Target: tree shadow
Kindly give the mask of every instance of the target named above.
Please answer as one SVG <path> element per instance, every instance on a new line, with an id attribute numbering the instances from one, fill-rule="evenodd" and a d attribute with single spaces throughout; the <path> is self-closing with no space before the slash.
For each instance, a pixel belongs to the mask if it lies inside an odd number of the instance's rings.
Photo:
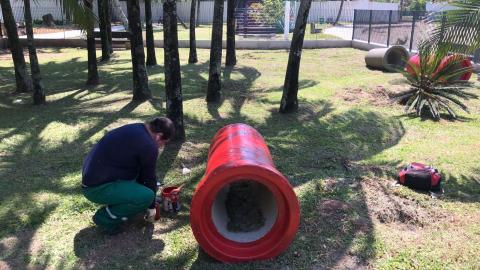
<path id="1" fill-rule="evenodd" d="M 458 176 L 450 175 L 445 176 L 445 181 L 443 181 L 444 195 L 444 200 L 451 201 L 457 201 L 469 203 L 476 203 L 480 202 L 480 168 L 474 171 L 472 175 L 466 175 L 462 174 Z"/>
<path id="2" fill-rule="evenodd" d="M 362 161 L 397 144 L 406 132 L 399 119 L 385 117 L 378 113 L 355 109 L 336 112 L 331 102 L 323 100 L 308 102 L 301 100 L 298 113 L 290 114 L 281 114 L 277 112 L 277 104 L 273 103 L 267 110 L 268 115 L 263 123 L 259 123 L 235 110 L 224 117 L 208 122 L 209 128 L 215 131 L 228 124 L 240 122 L 252 125 L 261 133 L 267 143 L 278 170 L 284 173 L 295 188 L 318 183 L 327 178 L 338 179 L 342 178 L 359 179 L 363 176 L 371 174 L 371 170 L 345 165 Z M 369 215 L 364 192 L 359 186 L 355 188 L 346 187 L 336 193 L 326 194 L 320 190 L 314 189 L 299 195 L 301 210 L 301 224 L 295 240 L 289 248 L 277 258 L 261 262 L 241 263 L 241 269 L 260 269 L 264 268 L 279 269 L 286 266 L 294 268 L 298 265 L 309 268 L 328 269 L 345 260 L 355 261 L 357 266 L 367 264 L 368 260 L 375 257 L 373 223 Z M 319 212 L 319 203 L 322 198 L 333 198 L 344 200 L 355 207 L 344 213 L 327 214 Z M 208 143 L 214 132 L 207 134 L 201 131 L 206 124 L 191 117 L 187 117 L 188 129 L 202 142 Z M 207 257 L 199 255 L 192 266 L 193 269 L 223 269 L 225 264 L 218 263 Z M 242 104 L 244 97 L 238 95 L 232 96 L 229 99 Z M 384 164 L 385 167 L 396 168 L 398 163 Z M 351 248 L 357 249 L 352 253 Z M 262 103 L 269 103 L 267 99 Z"/>
<path id="3" fill-rule="evenodd" d="M 74 240 L 74 250 L 75 254 L 79 259 L 76 264 L 79 267 L 86 267 L 90 269 L 115 269 L 138 268 L 138 262 L 142 262 L 143 267 L 149 267 L 154 259 L 155 255 L 162 252 L 165 246 L 162 240 L 153 238 L 154 232 L 154 226 L 150 223 L 137 222 L 133 224 L 129 224 L 129 230 L 118 235 L 114 236 L 107 236 L 103 234 L 95 227 L 90 227 L 83 229 L 76 234 Z"/>
<path id="4" fill-rule="evenodd" d="M 338 181 L 342 178 L 353 179 L 352 183 L 375 170 L 367 168 L 361 169 L 347 164 L 359 164 L 377 154 L 396 145 L 405 133 L 401 119 L 359 109 L 343 110 L 335 108 L 331 102 L 324 100 L 309 102 L 301 99 L 299 111 L 294 114 L 278 114 L 278 104 L 261 97 L 265 93 L 281 91 L 281 88 L 251 90 L 254 80 L 262 75 L 254 68 L 241 66 L 224 72 L 224 100 L 208 109 L 214 120 L 202 121 L 191 115 L 184 118 L 191 142 L 208 145 L 214 133 L 227 124 L 240 122 L 252 125 L 264 136 L 277 168 L 289 178 L 292 185 L 298 190 L 301 207 L 301 225 L 293 244 L 278 257 L 267 261 L 228 265 L 216 262 L 195 247 L 179 251 L 160 259 L 156 256 L 162 253 L 165 244 L 153 237 L 189 225 L 189 202 L 203 171 L 199 170 L 183 178 L 186 184 L 180 214 L 163 214 L 161 223 L 151 233 L 136 224 L 118 238 L 103 238 L 92 226 L 77 233 L 74 243 L 79 268 L 157 268 L 180 269 L 193 261 L 192 269 L 220 269 L 231 268 L 254 269 L 281 269 L 287 266 L 294 270 L 298 265 L 306 268 L 329 269 L 346 260 L 356 260 L 360 266 L 375 256 L 375 239 L 364 190 L 358 187 L 345 186 L 328 193 L 317 187 L 328 178 Z M 43 107 L 11 104 L 9 97 L 0 97 L 0 125 L 1 130 L 7 130 L 0 138 L 12 140 L 10 148 L 0 154 L 1 178 L 8 179 L 14 177 L 13 182 L 1 181 L 0 186 L 6 196 L 0 199 L 2 206 L 14 201 L 5 214 L 0 215 L 1 235 L 20 234 L 29 227 L 8 222 L 8 214 L 17 211 L 25 213 L 38 221 L 35 226 L 40 226 L 49 214 L 41 211 L 37 214 L 28 212 L 29 205 L 22 205 L 23 200 L 34 201 L 35 192 L 46 191 L 68 197 L 80 194 L 79 177 L 67 178 L 79 171 L 79 167 L 93 140 L 112 125 L 135 118 L 142 119 L 165 112 L 160 99 L 151 102 L 155 112 L 135 113 L 138 104 L 128 103 L 129 98 L 111 98 L 106 96 L 126 89 L 131 82 L 129 67 L 115 69 L 115 61 L 101 66 L 114 68 L 111 76 L 93 90 L 87 89 L 83 86 L 86 75 L 86 61 L 72 60 L 73 72 L 66 77 L 63 70 L 48 66 L 58 76 L 58 87 L 53 76 L 47 82 L 53 93 L 63 94 Z M 182 66 L 185 100 L 205 97 L 207 63 Z M 60 145 L 52 146 L 40 134 L 52 123 L 66 129 L 72 124 L 84 123 L 78 136 L 64 139 Z M 159 179 L 165 180 L 166 173 L 177 167 L 185 144 L 169 144 L 159 158 Z M 332 213 L 322 212 L 321 201 L 328 198 L 348 202 L 353 208 Z M 261 122 L 242 113 L 242 109 L 250 99 L 266 105 L 258 109 L 267 116 Z M 473 184 L 474 176 L 460 176 L 446 180 L 452 190 L 458 188 L 468 192 L 467 186 Z M 201 163 L 207 161 L 207 150 L 201 147 L 199 152 L 184 158 L 184 162 Z M 229 101 L 233 109 L 229 113 L 221 114 L 218 108 Z M 318 82 L 302 80 L 299 88 L 313 87 Z M 152 89 L 159 97 L 163 97 L 162 84 L 152 81 L 158 88 Z M 101 111 L 119 102 L 125 105 L 114 111 Z M 15 252 L 29 256 L 27 244 Z M 24 194 L 15 189 L 16 184 L 26 185 Z M 163 72 L 162 65 L 148 69 L 153 72 Z M 398 162 L 383 164 L 387 168 L 398 167 Z M 454 195 L 446 193 L 446 198 L 458 199 Z M 479 196 L 474 196 L 470 201 L 477 202 Z M 10 139 L 20 133 L 21 139 Z M 25 234 L 30 242 L 33 235 Z M 66 89 L 60 89 L 61 84 L 67 85 Z M 27 168 L 24 173 L 17 168 Z"/>

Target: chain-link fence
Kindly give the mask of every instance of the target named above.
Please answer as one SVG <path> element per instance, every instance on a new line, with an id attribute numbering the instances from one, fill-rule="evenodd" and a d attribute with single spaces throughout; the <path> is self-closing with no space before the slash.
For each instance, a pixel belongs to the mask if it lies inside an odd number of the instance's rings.
<path id="1" fill-rule="evenodd" d="M 428 13 L 424 11 L 413 11 L 383 10 L 355 10 L 354 15 L 352 39 L 385 46 L 396 45 L 400 45 L 404 46 L 410 50 L 417 50 L 420 42 L 427 37 L 428 33 L 436 26 L 430 23 L 432 16 L 442 16 L 441 13 Z"/>

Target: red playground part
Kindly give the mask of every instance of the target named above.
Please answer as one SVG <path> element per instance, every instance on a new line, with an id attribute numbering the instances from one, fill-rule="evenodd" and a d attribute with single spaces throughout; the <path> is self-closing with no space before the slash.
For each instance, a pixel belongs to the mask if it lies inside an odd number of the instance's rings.
<path id="1" fill-rule="evenodd" d="M 244 124 L 233 124 L 224 127 L 217 132 L 212 141 L 209 152 L 206 173 L 197 186 L 192 199 L 190 214 L 190 222 L 193 233 L 196 239 L 205 252 L 216 259 L 223 262 L 237 262 L 268 259 L 277 256 L 287 248 L 293 240 L 298 229 L 300 218 L 300 209 L 298 200 L 289 182 L 274 166 L 270 153 L 262 136 L 253 128 Z M 246 232 L 232 232 L 227 229 L 228 218 L 225 203 L 228 191 L 232 183 L 248 180 L 255 184 L 259 207 L 265 219 L 264 224 L 258 230 Z"/>
<path id="2" fill-rule="evenodd" d="M 408 60 L 408 64 L 406 66 L 406 70 L 410 75 L 415 76 L 416 74 L 415 70 L 411 67 L 420 68 L 420 57 L 417 53 L 416 55 L 414 55 Z"/>
<path id="3" fill-rule="evenodd" d="M 471 61 L 467 58 L 463 58 L 458 64 L 458 69 L 463 68 L 469 68 L 469 70 L 468 70 L 461 75 L 459 76 L 458 80 L 464 81 L 468 81 L 471 77 L 472 73 L 472 65 Z M 438 68 L 438 70 L 442 70 L 447 64 L 455 59 L 456 58 L 461 57 L 463 56 L 455 55 L 451 55 L 442 59 L 442 60 Z"/>
<path id="4" fill-rule="evenodd" d="M 466 72 L 459 76 L 458 80 L 464 81 L 468 81 L 471 77 L 472 73 L 472 65 L 471 61 L 467 58 L 465 58 L 460 61 L 458 65 L 458 69 L 463 68 L 468 68 L 471 70 L 464 71 Z M 408 62 L 409 64 L 406 65 L 406 70 L 410 75 L 415 76 L 415 70 L 411 67 L 420 68 L 420 57 L 417 53 L 416 55 L 411 56 Z M 434 74 L 438 72 L 440 70 L 444 69 L 448 63 L 452 61 L 457 57 L 461 57 L 463 56 L 455 55 L 451 55 L 443 58 L 440 63 L 438 67 L 436 72 Z"/>

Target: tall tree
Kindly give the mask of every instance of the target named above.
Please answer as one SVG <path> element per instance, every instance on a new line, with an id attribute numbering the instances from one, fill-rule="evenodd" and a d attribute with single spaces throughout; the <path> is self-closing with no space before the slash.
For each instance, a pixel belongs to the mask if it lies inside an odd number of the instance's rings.
<path id="1" fill-rule="evenodd" d="M 154 39 L 153 31 L 152 18 L 151 0 L 145 0 L 145 6 L 146 28 L 146 36 L 147 54 L 147 58 L 146 63 L 148 66 L 152 66 L 157 64 L 155 52 Z"/>
<path id="2" fill-rule="evenodd" d="M 235 14 L 236 0 L 228 0 L 227 5 L 227 28 L 226 61 L 226 66 L 233 66 L 235 65 L 237 61 L 236 57 L 235 44 Z"/>
<path id="3" fill-rule="evenodd" d="M 100 36 L 101 40 L 102 54 L 101 60 L 104 61 L 108 61 L 110 60 L 111 48 L 111 44 L 109 41 L 107 26 L 107 24 L 110 24 L 110 21 L 107 21 L 108 4 L 108 0 L 98 0 L 97 3 L 98 12 L 99 26 Z"/>
<path id="4" fill-rule="evenodd" d="M 199 22 L 200 17 L 201 5 L 201 0 L 198 0 L 197 3 L 197 11 L 196 26 L 199 26 L 200 24 L 200 20 Z"/>
<path id="5" fill-rule="evenodd" d="M 198 62 L 196 46 L 195 27 L 196 29 L 196 12 L 197 0 L 191 0 L 190 21 L 190 26 L 189 24 L 190 29 L 189 34 L 189 48 L 190 46 L 189 54 L 189 58 L 188 62 L 191 63 L 196 63 Z"/>
<path id="6" fill-rule="evenodd" d="M 30 0 L 24 0 L 24 16 L 27 35 L 27 41 L 29 53 L 30 63 L 33 85 L 33 100 L 35 105 L 45 103 L 45 94 L 41 79 L 41 74 L 34 41 L 32 19 L 30 3 Z"/>
<path id="7" fill-rule="evenodd" d="M 344 1 L 346 0 L 341 0 L 341 1 L 338 13 L 336 19 L 333 24 L 334 25 L 336 25 L 338 22 L 341 16 L 341 14 L 343 9 Z"/>
<path id="8" fill-rule="evenodd" d="M 206 98 L 207 102 L 216 102 L 220 100 L 221 94 L 221 70 L 222 42 L 223 22 L 224 0 L 214 0 L 214 10 L 213 19 L 212 34 L 210 55 L 209 77 L 207 91 L 207 96 Z"/>
<path id="9" fill-rule="evenodd" d="M 312 0 L 301 0 L 295 24 L 295 27 L 291 43 L 287 68 L 284 84 L 280 108 L 279 112 L 284 113 L 296 111 L 298 108 L 298 84 L 300 63 L 305 31 Z"/>
<path id="10" fill-rule="evenodd" d="M 145 58 L 141 23 L 140 16 L 140 11 L 139 0 L 127 0 L 127 4 L 128 20 L 130 36 L 132 66 L 133 80 L 133 101 L 143 101 L 151 98 L 151 93 L 148 84 L 148 77 L 145 65 Z"/>
<path id="11" fill-rule="evenodd" d="M 16 92 L 28 92 L 32 90 L 32 85 L 29 74 L 28 74 L 23 52 L 23 47 L 21 46 L 17 31 L 16 23 L 14 17 L 10 2 L 10 0 L 0 0 L 1 7 L 9 45 L 13 60 L 16 83 Z"/>
<path id="12" fill-rule="evenodd" d="M 111 4 L 110 0 L 106 0 L 106 7 L 104 11 L 105 13 L 106 23 L 106 27 L 108 40 L 110 52 L 111 55 L 113 53 L 112 36 L 111 19 L 112 21 L 111 12 Z"/>
<path id="13" fill-rule="evenodd" d="M 89 85 L 95 85 L 99 83 L 98 68 L 97 69 L 96 52 L 95 39 L 93 34 L 94 30 L 94 23 L 90 24 L 86 30 L 87 36 L 87 40 L 88 62 L 88 76 L 86 84 Z M 93 3 L 91 2 L 94 0 L 84 0 L 84 5 L 87 9 L 92 10 Z"/>
<path id="14" fill-rule="evenodd" d="M 164 15 L 164 52 L 165 78 L 166 104 L 167 116 L 172 120 L 176 128 L 176 140 L 185 140 L 185 134 L 183 116 L 183 103 L 181 79 L 178 45 L 177 25 L 176 6 L 176 0 L 166 0 L 163 5 Z"/>

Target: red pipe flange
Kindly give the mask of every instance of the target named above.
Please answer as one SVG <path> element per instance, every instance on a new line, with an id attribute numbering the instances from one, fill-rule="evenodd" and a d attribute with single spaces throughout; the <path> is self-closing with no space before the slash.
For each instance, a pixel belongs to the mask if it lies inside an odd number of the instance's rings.
<path id="1" fill-rule="evenodd" d="M 298 229 L 300 217 L 300 210 L 298 200 L 288 180 L 275 168 L 268 149 L 261 135 L 253 128 L 244 124 L 233 124 L 224 127 L 217 132 L 213 139 L 210 147 L 205 175 L 198 184 L 192 199 L 190 214 L 190 222 L 194 236 L 207 254 L 223 262 L 236 262 L 267 259 L 278 255 L 288 247 L 293 239 Z M 228 217 L 226 216 L 225 203 L 226 191 L 233 182 L 241 181 L 246 179 L 251 180 L 258 186 L 259 200 L 266 223 L 258 230 L 251 232 L 230 232 L 227 228 Z"/>

